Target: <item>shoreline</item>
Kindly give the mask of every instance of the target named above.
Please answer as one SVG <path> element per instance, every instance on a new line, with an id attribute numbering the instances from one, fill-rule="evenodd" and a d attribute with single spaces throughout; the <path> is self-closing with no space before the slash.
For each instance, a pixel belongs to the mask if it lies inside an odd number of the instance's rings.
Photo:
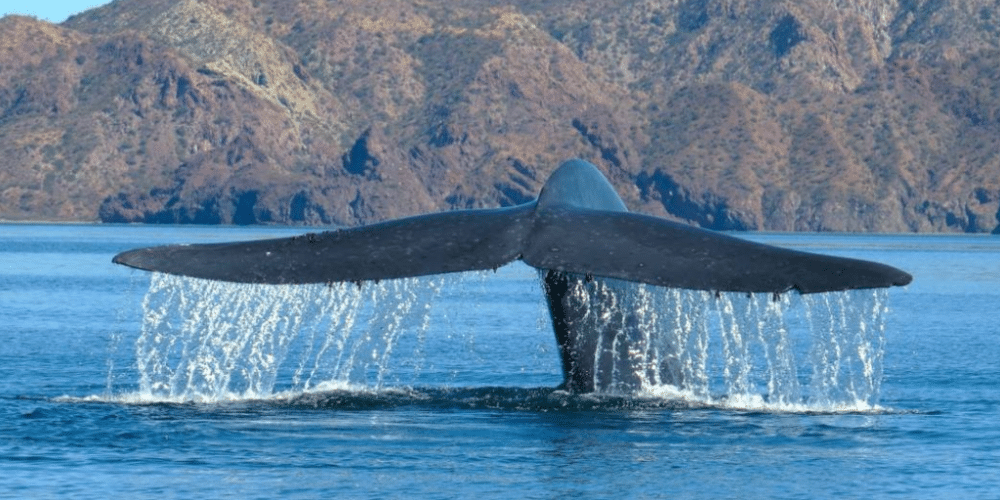
<path id="1" fill-rule="evenodd" d="M 98 220 L 92 221 L 16 220 L 0 219 L 0 226 L 24 226 L 28 225 L 51 226 L 105 226 L 109 227 L 118 226 L 145 227 L 207 227 L 230 228 L 256 228 L 265 229 L 270 228 L 291 229 L 300 228 L 307 231 L 329 231 L 346 228 L 342 226 L 317 226 L 290 224 L 252 224 L 246 225 L 224 224 L 170 224 L 137 222 L 117 223 L 109 223 Z M 725 234 L 770 235 L 842 235 L 865 236 L 920 236 L 939 237 L 962 236 L 976 236 L 989 237 L 1000 236 L 1000 233 L 934 232 L 860 232 L 834 231 L 783 231 L 761 230 L 736 230 L 732 231 L 718 231 Z"/>

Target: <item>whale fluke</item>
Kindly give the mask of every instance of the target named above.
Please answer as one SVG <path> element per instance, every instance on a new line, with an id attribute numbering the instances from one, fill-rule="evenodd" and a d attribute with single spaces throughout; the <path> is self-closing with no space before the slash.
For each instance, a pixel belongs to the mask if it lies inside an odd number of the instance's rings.
<path id="1" fill-rule="evenodd" d="M 632 213 L 560 208 L 537 215 L 537 225 L 542 228 L 532 235 L 523 256 L 524 261 L 533 267 L 613 278 L 673 288 L 716 291 L 780 293 L 793 290 L 803 293 L 811 293 L 907 285 L 913 279 L 909 274 L 889 266 L 873 262 L 797 251 L 754 242 L 654 217 Z"/>
<path id="2" fill-rule="evenodd" d="M 365 226 L 286 238 L 232 243 L 164 246 L 126 251 L 113 258 L 115 263 L 145 270 L 212 280 L 267 284 L 291 284 L 370 281 L 497 268 L 518 258 L 540 270 L 564 372 L 564 389 L 582 393 L 609 387 L 607 360 L 596 351 L 601 342 L 616 336 L 618 332 L 590 331 L 584 319 L 588 300 L 571 291 L 577 282 L 598 285 L 602 278 L 667 287 L 721 292 L 774 293 L 796 291 L 802 294 L 907 285 L 913 277 L 891 266 L 862 260 L 809 253 L 767 245 L 650 216 L 630 213 L 607 180 L 593 165 L 578 159 L 563 163 L 547 181 L 536 201 L 508 208 L 454 211 L 417 216 Z M 674 380 L 672 366 L 659 366 L 663 380 Z"/>
<path id="3" fill-rule="evenodd" d="M 287 238 L 228 243 L 163 246 L 126 251 L 114 257 L 114 263 L 145 270 L 212 280 L 264 284 L 296 284 L 378 280 L 497 268 L 518 258 L 522 250 L 520 245 L 531 228 L 532 218 L 531 207 L 523 205 L 510 208 L 456 211 L 411 217 L 367 226 L 308 234 Z"/>
<path id="4" fill-rule="evenodd" d="M 717 291 L 781 293 L 792 290 L 808 293 L 908 285 L 911 275 L 889 266 L 867 261 L 808 253 L 763 244 L 646 215 L 627 212 L 608 182 L 593 165 L 577 159 L 564 163 L 546 183 L 539 200 L 509 208 L 453 211 L 416 216 L 371 225 L 284 238 L 243 242 L 153 247 L 122 252 L 113 262 L 139 269 L 213 280 L 265 284 L 287 284 L 377 280 L 492 269 L 520 258 L 533 267 L 677 288 Z"/>

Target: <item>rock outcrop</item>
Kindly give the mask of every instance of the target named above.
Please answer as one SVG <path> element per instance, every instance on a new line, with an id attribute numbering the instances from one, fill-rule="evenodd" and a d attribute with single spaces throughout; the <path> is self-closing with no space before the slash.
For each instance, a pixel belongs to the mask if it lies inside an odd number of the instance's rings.
<path id="1" fill-rule="evenodd" d="M 803 2 L 731 0 L 517 2 L 501 7 L 479 0 L 427 4 L 411 0 L 312 2 L 205 0 L 119 0 L 56 25 L 13 15 L 0 22 L 0 219 L 242 224 L 281 223 L 352 225 L 435 210 L 511 205 L 530 200 L 560 161 L 572 157 L 586 158 L 603 169 L 632 209 L 717 229 L 1000 232 L 1000 11 L 994 0 L 944 1 L 809 0 Z"/>

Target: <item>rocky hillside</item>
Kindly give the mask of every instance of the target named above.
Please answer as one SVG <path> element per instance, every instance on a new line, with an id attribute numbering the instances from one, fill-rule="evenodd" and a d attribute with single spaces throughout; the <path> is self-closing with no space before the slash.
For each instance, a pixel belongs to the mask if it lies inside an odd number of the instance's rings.
<path id="1" fill-rule="evenodd" d="M 533 199 L 547 176 L 564 158 L 582 157 L 602 167 L 632 209 L 719 229 L 1000 232 L 1000 0 L 585 0 L 496 2 L 491 0 L 344 0 L 283 2 L 276 0 L 118 0 L 57 25 L 14 15 L 0 21 L 0 219 L 139 221 L 145 222 L 357 224 L 435 210 L 510 205 Z"/>

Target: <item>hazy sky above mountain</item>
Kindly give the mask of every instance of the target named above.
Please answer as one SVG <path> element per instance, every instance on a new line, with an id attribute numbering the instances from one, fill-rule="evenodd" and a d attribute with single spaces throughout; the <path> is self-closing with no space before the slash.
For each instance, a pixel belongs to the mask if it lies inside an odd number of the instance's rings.
<path id="1" fill-rule="evenodd" d="M 3 0 L 0 4 L 0 17 L 10 14 L 31 15 L 55 23 L 59 23 L 66 20 L 69 16 L 111 2 L 108 0 Z"/>

